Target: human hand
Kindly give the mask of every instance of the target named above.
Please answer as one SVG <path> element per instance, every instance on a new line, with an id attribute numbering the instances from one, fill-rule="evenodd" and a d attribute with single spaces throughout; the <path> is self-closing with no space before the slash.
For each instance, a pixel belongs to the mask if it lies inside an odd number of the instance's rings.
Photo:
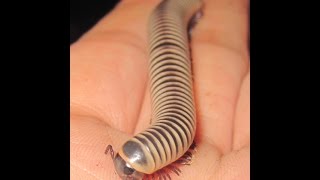
<path id="1" fill-rule="evenodd" d="M 150 120 L 150 94 L 148 88 L 147 21 L 151 12 L 161 0 L 123 0 L 117 7 L 77 42 L 70 47 L 71 73 L 71 94 L 70 141 L 71 179 L 119 179 L 113 166 L 113 160 L 103 153 L 110 143 L 116 151 L 133 135 L 148 127 Z M 195 95 L 197 114 L 197 131 L 196 135 L 197 151 L 191 165 L 179 167 L 183 173 L 179 176 L 171 174 L 172 179 L 209 179 L 242 180 L 249 179 L 250 150 L 249 107 L 249 93 L 250 77 L 248 47 L 248 0 L 204 0 L 204 15 L 196 26 L 192 33 L 192 41 L 191 45 Z"/>

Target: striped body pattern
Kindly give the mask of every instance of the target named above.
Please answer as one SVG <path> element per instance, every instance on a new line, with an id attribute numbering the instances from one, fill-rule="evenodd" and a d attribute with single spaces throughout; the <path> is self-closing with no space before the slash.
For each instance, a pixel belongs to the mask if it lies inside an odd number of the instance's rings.
<path id="1" fill-rule="evenodd" d="M 202 5 L 200 0 L 163 0 L 156 8 L 153 12 L 150 17 L 148 29 L 149 42 L 149 75 L 152 111 L 152 122 L 149 128 L 130 139 L 122 146 L 117 155 L 128 167 L 143 174 L 151 174 L 177 160 L 187 151 L 193 142 L 196 128 L 196 120 L 191 67 L 191 59 L 188 35 L 188 28 L 191 20 Z"/>

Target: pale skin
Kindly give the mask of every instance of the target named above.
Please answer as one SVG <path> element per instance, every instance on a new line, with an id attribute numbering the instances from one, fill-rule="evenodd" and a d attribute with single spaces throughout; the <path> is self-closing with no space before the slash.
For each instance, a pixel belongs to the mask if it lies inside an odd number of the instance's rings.
<path id="1" fill-rule="evenodd" d="M 148 87 L 147 21 L 150 13 L 161 0 L 122 0 L 117 7 L 88 32 L 77 42 L 70 46 L 71 75 L 70 105 L 71 109 L 70 126 L 70 157 L 71 163 L 70 168 L 72 180 L 110 179 L 118 179 L 110 155 L 104 154 L 107 145 L 111 144 L 116 152 L 122 144 L 132 136 L 149 126 L 150 118 L 150 95 Z M 205 0 L 204 15 L 192 32 L 192 40 L 191 44 L 193 61 L 193 71 L 195 95 L 197 114 L 197 131 L 196 135 L 197 151 L 190 166 L 179 166 L 182 172 L 180 176 L 170 173 L 171 179 L 245 180 L 250 179 L 250 78 L 248 43 L 248 0 Z"/>

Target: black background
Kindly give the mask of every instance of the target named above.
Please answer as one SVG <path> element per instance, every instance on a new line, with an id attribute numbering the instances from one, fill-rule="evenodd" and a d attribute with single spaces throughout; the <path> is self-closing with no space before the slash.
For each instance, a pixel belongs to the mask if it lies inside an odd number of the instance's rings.
<path id="1" fill-rule="evenodd" d="M 99 0 L 70 0 L 70 44 L 71 44 L 77 40 L 80 36 L 94 25 L 99 20 L 105 15 L 112 10 L 115 5 L 120 1 L 118 0 L 103 0 L 105 1 Z"/>

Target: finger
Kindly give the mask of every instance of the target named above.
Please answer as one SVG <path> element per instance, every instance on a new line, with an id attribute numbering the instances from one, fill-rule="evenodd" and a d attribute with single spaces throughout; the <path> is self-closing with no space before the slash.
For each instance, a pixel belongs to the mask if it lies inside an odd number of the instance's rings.
<path id="1" fill-rule="evenodd" d="M 72 112 L 84 115 L 89 115 L 104 120 L 111 126 L 126 132 L 132 132 L 138 118 L 141 102 L 143 98 L 147 76 L 146 39 L 147 17 L 158 1 L 144 1 L 144 4 L 139 1 L 123 1 L 108 15 L 104 18 L 89 32 L 70 48 L 71 72 L 71 106 Z"/>
<path id="2" fill-rule="evenodd" d="M 233 141 L 233 150 L 237 150 L 249 145 L 250 141 L 250 86 L 250 73 L 248 73 L 245 78 L 242 84 L 238 101 L 235 116 L 234 128 Z"/>
<path id="3" fill-rule="evenodd" d="M 150 93 L 151 93 L 149 88 L 149 83 L 145 86 L 147 86 L 145 93 L 145 96 L 143 101 L 141 110 L 139 116 L 138 121 L 136 127 L 134 131 L 134 134 L 140 133 L 142 131 L 146 129 L 150 126 L 151 122 L 151 98 Z"/>
<path id="4" fill-rule="evenodd" d="M 215 173 L 207 179 L 231 180 L 249 180 L 250 178 L 250 147 L 246 147 L 237 151 L 233 151 L 230 153 L 221 158 L 221 161 L 220 161 Z"/>
<path id="5" fill-rule="evenodd" d="M 248 15 L 249 9 L 248 0 L 204 0 L 203 12 L 203 16 L 198 24 L 195 29 L 193 36 L 193 41 L 196 42 L 207 43 L 212 45 L 219 46 L 235 51 L 241 55 L 246 56 L 247 52 L 248 42 Z"/>
<path id="6" fill-rule="evenodd" d="M 232 140 L 234 111 L 240 86 L 243 78 L 248 70 L 248 54 L 247 49 L 248 13 L 247 0 L 214 0 L 216 1 L 206 0 L 204 8 L 204 15 L 195 28 L 192 41 L 194 80 L 195 93 L 196 97 L 198 128 L 198 136 L 208 139 L 211 143 L 216 145 L 224 154 L 232 149 Z"/>
<path id="7" fill-rule="evenodd" d="M 100 120 L 95 119 L 81 116 L 72 116 L 70 122 L 70 180 L 87 179 L 118 179 L 118 176 L 115 171 L 112 159 L 109 154 L 105 154 L 106 147 L 110 144 L 112 145 L 115 152 L 116 153 L 119 149 L 121 145 L 129 136 L 108 127 L 105 123 Z"/>

